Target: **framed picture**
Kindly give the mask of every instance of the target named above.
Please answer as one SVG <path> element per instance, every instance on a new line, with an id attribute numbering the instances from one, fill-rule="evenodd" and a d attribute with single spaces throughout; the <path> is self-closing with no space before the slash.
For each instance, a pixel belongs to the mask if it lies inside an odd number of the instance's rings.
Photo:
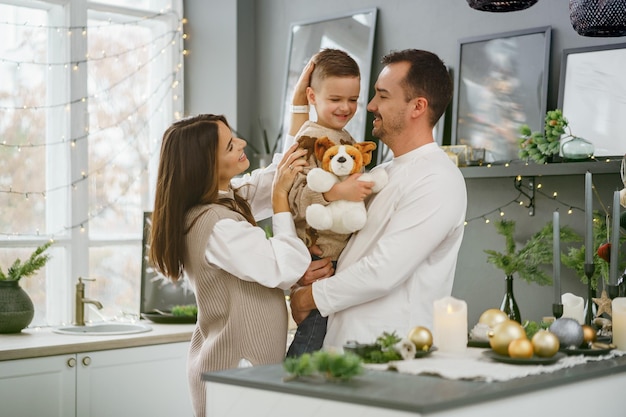
<path id="1" fill-rule="evenodd" d="M 196 304 L 195 296 L 188 282 L 185 278 L 181 278 L 175 283 L 168 278 L 158 272 L 152 265 L 148 257 L 150 229 L 151 225 L 151 212 L 144 212 L 143 231 L 142 258 L 141 289 L 140 314 L 150 314 L 156 311 L 170 313 L 173 306 Z"/>
<path id="2" fill-rule="evenodd" d="M 459 40 L 459 68 L 456 74 L 453 110 L 451 143 L 485 150 L 485 162 L 498 163 L 518 159 L 518 142 L 520 125 L 527 124 L 534 131 L 543 131 L 547 102 L 548 73 L 551 34 L 551 27 L 536 28 Z"/>
<path id="3" fill-rule="evenodd" d="M 581 137 L 594 144 L 594 156 L 623 156 L 626 152 L 626 78 L 623 73 L 626 66 L 626 43 L 606 45 L 563 50 L 559 89 L 558 107 L 562 109 L 572 135 Z"/>
<path id="4" fill-rule="evenodd" d="M 287 55 L 288 59 L 287 64 L 283 100 L 282 123 L 282 137 L 286 139 L 291 121 L 291 114 L 288 110 L 292 102 L 293 91 L 303 69 L 313 55 L 325 48 L 336 48 L 344 50 L 356 61 L 360 69 L 361 81 L 360 95 L 357 104 L 357 111 L 345 128 L 358 141 L 365 140 L 368 94 L 369 90 L 377 15 L 376 7 L 329 16 L 325 18 L 291 23 Z M 309 116 L 311 120 L 316 120 L 315 108 L 311 107 Z"/>

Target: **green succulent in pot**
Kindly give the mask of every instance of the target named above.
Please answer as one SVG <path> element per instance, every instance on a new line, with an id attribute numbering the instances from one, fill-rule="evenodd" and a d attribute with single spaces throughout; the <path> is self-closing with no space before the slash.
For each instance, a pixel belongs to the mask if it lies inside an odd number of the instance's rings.
<path id="1" fill-rule="evenodd" d="M 518 154 L 520 158 L 524 160 L 529 159 L 541 164 L 548 162 L 554 155 L 559 155 L 562 136 L 567 133 L 565 129 L 568 125 L 568 121 L 563 115 L 562 110 L 556 109 L 547 112 L 545 117 L 544 132 L 532 131 L 529 126 L 525 124 L 519 127 L 519 132 L 521 136 L 518 140 L 519 149 Z M 570 137 L 570 134 L 564 137 Z"/>
<path id="2" fill-rule="evenodd" d="M 30 276 L 34 274 L 46 264 L 50 257 L 49 255 L 44 253 L 52 244 L 54 242 L 50 241 L 38 247 L 30 256 L 27 260 L 23 262 L 18 258 L 13 263 L 5 272 L 0 267 L 0 281 L 19 281 L 21 278 Z"/>

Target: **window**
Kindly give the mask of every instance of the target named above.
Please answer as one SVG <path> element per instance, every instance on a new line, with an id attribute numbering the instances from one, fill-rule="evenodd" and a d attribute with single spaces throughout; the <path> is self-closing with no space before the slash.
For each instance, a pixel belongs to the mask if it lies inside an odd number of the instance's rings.
<path id="1" fill-rule="evenodd" d="M 4 167 L 0 176 L 0 267 L 5 268 L 16 258 L 24 259 L 39 245 L 52 238 L 55 242 L 49 252 L 53 259 L 37 275 L 20 281 L 35 305 L 35 317 L 30 326 L 62 324 L 73 320 L 74 290 L 78 277 L 96 279 L 87 284 L 86 295 L 105 305 L 100 312 L 88 306 L 87 317 L 95 320 L 139 313 L 141 268 L 142 212 L 151 210 L 162 133 L 182 112 L 182 34 L 182 2 L 115 0 L 106 4 L 75 0 L 65 2 L 27 1 L 17 3 L 0 0 L 0 78 L 0 163 Z"/>

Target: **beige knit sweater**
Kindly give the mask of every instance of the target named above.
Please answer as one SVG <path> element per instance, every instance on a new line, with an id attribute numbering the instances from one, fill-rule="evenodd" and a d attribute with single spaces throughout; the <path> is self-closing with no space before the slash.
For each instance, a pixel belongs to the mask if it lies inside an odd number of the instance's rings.
<path id="1" fill-rule="evenodd" d="M 322 194 L 315 192 L 308 188 L 306 177 L 310 169 L 321 166 L 321 162 L 316 159 L 315 155 L 310 155 L 308 159 L 309 166 L 297 176 L 289 193 L 289 202 L 298 237 L 309 247 L 316 243 L 322 251 L 322 257 L 329 257 L 333 260 L 337 260 L 341 252 L 347 244 L 350 234 L 340 234 L 327 230 L 322 231 L 313 229 L 306 224 L 306 208 L 312 204 L 328 205 Z M 337 130 L 324 127 L 314 122 L 308 121 L 302 127 L 295 137 L 296 142 L 301 136 L 308 136 L 317 138 L 326 136 L 332 141 L 339 144 L 341 140 L 350 143 L 356 142 L 346 130 Z"/>
<path id="2" fill-rule="evenodd" d="M 198 309 L 197 323 L 192 337 L 188 359 L 187 370 L 194 409 L 197 417 L 205 417 L 206 395 L 201 377 L 204 372 L 236 368 L 241 359 L 246 359 L 254 365 L 281 363 L 285 357 L 287 330 L 287 312 L 283 290 L 267 288 L 257 283 L 244 281 L 208 263 L 205 257 L 205 251 L 210 233 L 218 220 L 228 218 L 242 221 L 246 221 L 241 215 L 221 205 L 211 205 L 193 208 L 186 216 L 187 228 L 197 218 L 186 237 L 187 254 L 185 261 L 185 272 L 194 288 Z M 247 262 L 243 255 L 240 262 Z"/>

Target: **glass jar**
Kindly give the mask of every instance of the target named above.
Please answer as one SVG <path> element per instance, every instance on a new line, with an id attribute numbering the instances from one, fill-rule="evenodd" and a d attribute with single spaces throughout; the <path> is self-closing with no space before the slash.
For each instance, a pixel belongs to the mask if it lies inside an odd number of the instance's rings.
<path id="1" fill-rule="evenodd" d="M 582 138 L 573 136 L 567 141 L 562 144 L 561 149 L 564 159 L 569 160 L 584 160 L 588 159 L 592 157 L 594 153 L 594 145 L 590 142 Z"/>

